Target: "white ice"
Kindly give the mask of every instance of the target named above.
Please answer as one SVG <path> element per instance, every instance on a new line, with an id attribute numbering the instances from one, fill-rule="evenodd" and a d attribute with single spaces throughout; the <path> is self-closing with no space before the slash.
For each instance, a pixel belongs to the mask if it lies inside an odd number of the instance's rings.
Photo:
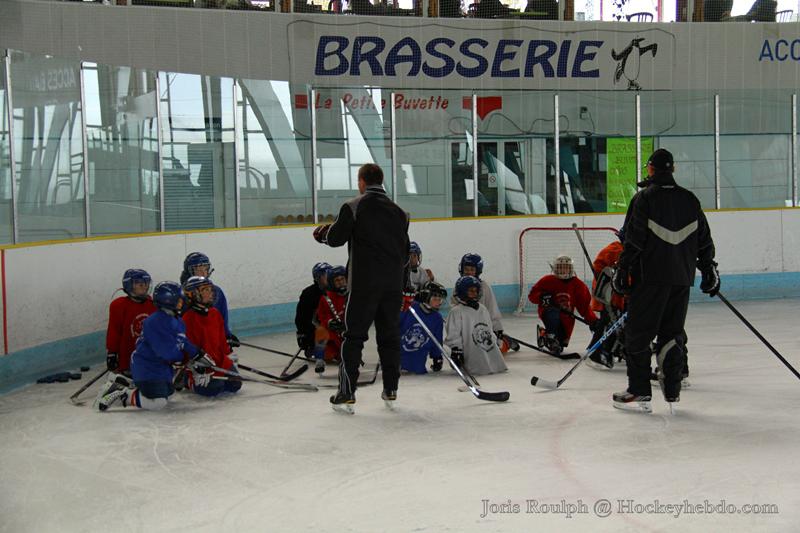
<path id="1" fill-rule="evenodd" d="M 66 400 L 82 383 L 34 385 L 0 398 L 0 532 L 89 531 L 306 531 L 310 532 L 571 531 L 797 531 L 800 523 L 800 463 L 798 459 L 800 382 L 719 302 L 691 305 L 687 324 L 690 352 L 691 388 L 683 392 L 677 414 L 669 415 L 656 385 L 652 415 L 626 413 L 611 408 L 610 393 L 626 388 L 624 365 L 606 373 L 582 365 L 559 391 L 542 391 L 530 386 L 531 375 L 557 380 L 573 364 L 526 350 L 508 356 L 509 373 L 479 378 L 486 391 L 510 390 L 511 400 L 505 404 L 484 403 L 457 389 L 461 381 L 451 372 L 401 378 L 397 411 L 389 412 L 379 398 L 380 383 L 359 390 L 355 416 L 333 413 L 327 400 L 330 392 L 290 393 L 259 384 L 246 384 L 240 394 L 210 401 L 181 392 L 164 413 L 119 409 L 100 414 L 89 407 L 97 388 L 90 389 L 88 406 L 75 407 Z M 799 367 L 796 300 L 738 303 L 741 310 L 790 362 Z M 620 512 L 620 500 L 633 500 L 634 505 L 684 504 L 768 505 L 766 514 L 653 514 Z M 241 361 L 274 373 L 288 360 L 242 348 Z M 540 512 L 546 505 L 582 502 L 586 507 L 569 518 L 562 513 L 529 513 L 527 500 L 537 500 Z M 533 317 L 506 317 L 507 331 L 526 340 L 533 340 Z M 292 350 L 293 335 L 285 334 L 249 340 L 283 350 Z M 483 515 L 484 502 L 519 504 L 519 512 Z M 596 516 L 595 501 L 609 500 L 611 517 Z M 577 331 L 572 347 L 588 341 L 588 330 Z M 304 380 L 335 383 L 333 378 L 319 380 L 310 368 Z M 368 346 L 366 360 L 377 361 L 374 345 Z"/>

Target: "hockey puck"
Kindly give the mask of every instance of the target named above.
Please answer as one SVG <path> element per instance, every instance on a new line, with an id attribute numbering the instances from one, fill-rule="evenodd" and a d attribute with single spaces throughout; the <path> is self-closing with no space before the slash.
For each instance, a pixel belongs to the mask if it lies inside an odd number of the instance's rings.
<path id="1" fill-rule="evenodd" d="M 69 377 L 71 380 L 80 380 L 82 376 L 82 374 L 80 373 L 71 373 L 70 372 Z"/>
<path id="2" fill-rule="evenodd" d="M 90 367 L 88 366 L 81 366 L 80 369 L 81 372 L 86 372 L 90 371 Z"/>
<path id="3" fill-rule="evenodd" d="M 70 379 L 70 373 L 66 372 L 62 372 L 54 375 L 56 381 L 61 383 L 68 382 Z"/>
<path id="4" fill-rule="evenodd" d="M 37 379 L 37 383 L 52 383 L 56 380 L 54 375 L 49 375 L 41 378 Z"/>

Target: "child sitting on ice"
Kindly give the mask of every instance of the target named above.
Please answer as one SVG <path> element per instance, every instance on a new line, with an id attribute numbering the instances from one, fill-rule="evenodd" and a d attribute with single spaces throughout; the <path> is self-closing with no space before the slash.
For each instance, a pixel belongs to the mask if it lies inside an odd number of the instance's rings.
<path id="1" fill-rule="evenodd" d="M 442 367 L 442 355 L 423 328 L 418 323 L 410 311 L 404 311 L 400 318 L 401 344 L 401 369 L 416 374 L 427 374 L 426 363 L 429 356 L 432 360 L 431 371 L 438 372 Z M 443 343 L 443 334 L 444 320 L 439 312 L 440 307 L 447 295 L 447 291 L 441 284 L 429 281 L 420 290 L 417 299 L 411 306 L 432 333 L 439 344 Z"/>

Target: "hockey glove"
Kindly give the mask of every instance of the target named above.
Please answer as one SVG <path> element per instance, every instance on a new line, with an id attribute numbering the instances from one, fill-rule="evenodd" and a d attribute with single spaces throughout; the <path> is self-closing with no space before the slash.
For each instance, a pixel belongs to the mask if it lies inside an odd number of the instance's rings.
<path id="1" fill-rule="evenodd" d="M 503 338 L 503 330 L 499 330 L 494 332 L 496 337 L 498 346 L 502 346 Z"/>
<path id="2" fill-rule="evenodd" d="M 240 342 L 237 336 L 232 333 L 227 337 L 227 340 L 228 344 L 231 349 L 236 348 L 241 346 Z"/>
<path id="3" fill-rule="evenodd" d="M 190 362 L 190 366 L 193 372 L 211 372 L 210 367 L 216 366 L 216 362 L 206 353 L 202 350 L 199 350 L 197 354 Z"/>
<path id="4" fill-rule="evenodd" d="M 631 291 L 630 279 L 630 275 L 628 270 L 620 265 L 615 269 L 612 281 L 612 287 L 615 292 L 622 295 L 629 295 Z"/>
<path id="5" fill-rule="evenodd" d="M 717 263 L 712 261 L 708 264 L 701 268 L 701 272 L 702 276 L 700 286 L 701 291 L 707 294 L 711 297 L 714 297 L 718 292 L 721 284 L 717 267 Z"/>
<path id="6" fill-rule="evenodd" d="M 116 372 L 119 368 L 119 357 L 117 353 L 108 353 L 106 360 L 107 369 L 112 372 Z"/>
<path id="7" fill-rule="evenodd" d="M 297 332 L 296 337 L 298 348 L 303 349 L 305 349 L 308 345 L 307 341 L 307 337 L 305 333 Z"/>
<path id="8" fill-rule="evenodd" d="M 553 295 L 550 293 L 542 293 L 540 296 L 540 301 L 539 305 L 543 307 L 551 307 L 553 304 Z"/>
<path id="9" fill-rule="evenodd" d="M 457 367 L 462 368 L 464 365 L 464 354 L 462 348 L 453 347 L 451 350 L 451 358 L 453 362 Z"/>
<path id="10" fill-rule="evenodd" d="M 442 370 L 443 364 L 443 359 L 439 358 L 440 359 L 434 359 L 431 366 L 431 370 L 434 372 L 438 372 Z"/>
<path id="11" fill-rule="evenodd" d="M 328 324 L 328 328 L 333 332 L 339 334 L 343 333 L 345 330 L 345 325 L 341 320 L 337 319 L 331 319 Z"/>
<path id="12" fill-rule="evenodd" d="M 318 242 L 323 244 L 327 244 L 327 236 L 331 226 L 331 224 L 325 224 L 320 226 L 319 226 L 314 230 L 313 235 L 314 239 Z"/>
<path id="13" fill-rule="evenodd" d="M 407 311 L 411 306 L 415 298 L 415 291 L 411 288 L 406 288 L 403 293 L 402 297 L 402 301 L 401 312 Z"/>
<path id="14" fill-rule="evenodd" d="M 193 370 L 192 376 L 194 387 L 206 387 L 210 384 L 212 377 L 212 373 L 206 373 L 198 372 Z"/>

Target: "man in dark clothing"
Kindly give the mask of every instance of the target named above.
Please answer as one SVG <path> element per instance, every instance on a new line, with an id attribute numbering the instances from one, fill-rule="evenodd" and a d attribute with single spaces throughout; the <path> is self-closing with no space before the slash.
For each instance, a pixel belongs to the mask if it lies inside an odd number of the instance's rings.
<path id="1" fill-rule="evenodd" d="M 665 399 L 671 405 L 679 400 L 685 348 L 684 326 L 688 305 L 690 288 L 693 284 L 696 267 L 702 272 L 701 290 L 713 297 L 719 289 L 720 283 L 714 258 L 715 250 L 707 220 L 695 195 L 677 184 L 673 178 L 674 164 L 672 153 L 660 148 L 648 159 L 648 185 L 634 196 L 629 206 L 625 221 L 625 243 L 613 280 L 614 289 L 621 294 L 629 294 L 628 309 L 629 318 L 625 330 L 628 383 L 627 390 L 613 395 L 614 406 L 620 408 L 636 407 L 650 413 L 651 388 L 650 381 L 651 340 L 658 336 L 656 351 L 660 382 Z"/>
<path id="2" fill-rule="evenodd" d="M 400 339 L 399 320 L 407 276 L 410 240 L 408 236 L 409 218 L 407 213 L 389 199 L 383 187 L 383 172 L 377 164 L 366 164 L 359 169 L 358 184 L 360 195 L 343 204 L 335 223 L 318 227 L 314 233 L 315 239 L 334 248 L 348 243 L 348 286 L 350 290 L 344 318 L 345 326 L 342 343 L 338 393 L 330 398 L 334 406 L 352 413 L 364 342 L 368 339 L 368 328 L 375 321 L 377 346 L 382 370 L 383 388 L 382 398 L 390 405 L 396 398 L 400 367 Z"/>

